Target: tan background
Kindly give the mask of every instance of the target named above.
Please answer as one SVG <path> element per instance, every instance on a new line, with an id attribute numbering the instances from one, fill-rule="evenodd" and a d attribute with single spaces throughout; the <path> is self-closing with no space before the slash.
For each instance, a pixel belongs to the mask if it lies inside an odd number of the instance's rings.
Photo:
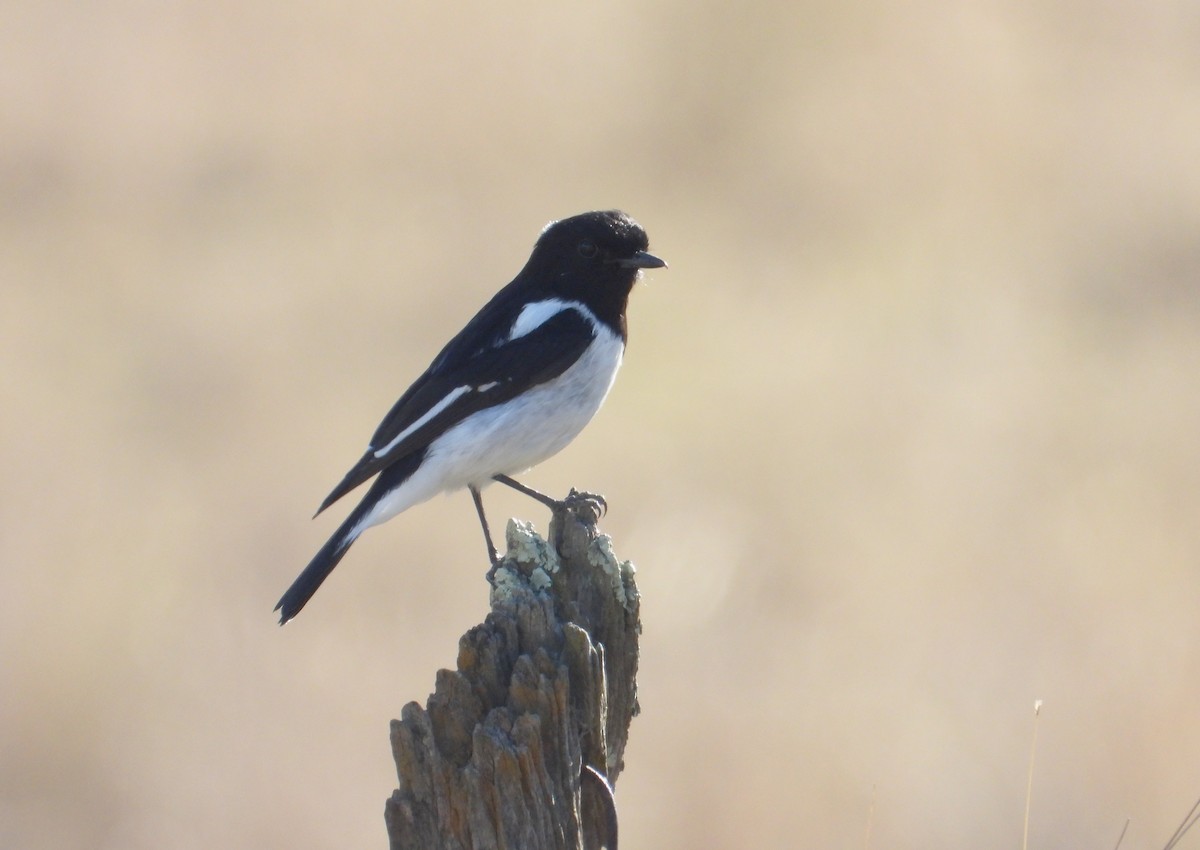
<path id="1" fill-rule="evenodd" d="M 0 847 L 13 848 L 385 847 L 382 804 L 394 786 L 387 723 L 454 661 L 457 636 L 485 613 L 484 551 L 468 496 L 439 497 L 366 536 L 295 624 L 277 629 L 270 608 L 349 506 L 310 522 L 310 512 L 356 458 L 381 415 L 443 343 L 520 265 L 547 219 L 617 205 L 639 218 L 670 265 L 634 291 L 626 366 L 606 407 L 580 441 L 525 479 L 555 493 L 577 484 L 606 493 L 618 552 L 639 564 L 645 626 L 641 702 L 618 791 L 625 848 L 863 847 L 884 848 L 1019 847 L 1034 701 L 1043 699 L 1029 845 L 1111 847 L 1130 816 L 1124 848 L 1161 848 L 1200 790 L 1200 14 L 1195 2 L 702 4 L 208 3 L 8 3 L 0 30 L 0 348 L 3 358 L 0 510 Z M 492 490 L 491 513 L 547 520 L 538 505 Z"/>

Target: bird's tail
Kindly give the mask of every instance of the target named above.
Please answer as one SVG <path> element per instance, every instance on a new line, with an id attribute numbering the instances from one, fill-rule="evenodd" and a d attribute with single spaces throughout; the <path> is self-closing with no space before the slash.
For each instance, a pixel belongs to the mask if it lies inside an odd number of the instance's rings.
<path id="1" fill-rule="evenodd" d="M 280 626 L 294 618 L 305 605 L 336 566 L 363 530 L 359 524 L 366 512 L 363 504 L 353 511 L 313 558 L 280 599 L 274 610 L 280 613 Z"/>

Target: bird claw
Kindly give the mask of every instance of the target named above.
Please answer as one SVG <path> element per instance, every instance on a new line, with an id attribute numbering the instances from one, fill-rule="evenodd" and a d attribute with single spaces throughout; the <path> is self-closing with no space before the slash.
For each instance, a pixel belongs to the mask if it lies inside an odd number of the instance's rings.
<path id="1" fill-rule="evenodd" d="M 587 523 L 593 525 L 602 517 L 606 515 L 608 507 L 607 502 L 601 495 L 578 491 L 572 488 L 562 504 L 563 509 L 568 510 Z"/>

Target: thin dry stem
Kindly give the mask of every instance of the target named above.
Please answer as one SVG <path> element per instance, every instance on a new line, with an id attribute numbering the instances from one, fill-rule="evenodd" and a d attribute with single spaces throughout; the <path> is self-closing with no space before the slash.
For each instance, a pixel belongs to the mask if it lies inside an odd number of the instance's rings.
<path id="1" fill-rule="evenodd" d="M 1028 839 L 1031 807 L 1032 789 L 1037 741 L 1038 728 L 1042 701 L 1036 700 L 1034 706 L 1034 720 L 1031 747 L 1029 759 L 1023 830 L 1022 850 L 1028 850 Z"/>

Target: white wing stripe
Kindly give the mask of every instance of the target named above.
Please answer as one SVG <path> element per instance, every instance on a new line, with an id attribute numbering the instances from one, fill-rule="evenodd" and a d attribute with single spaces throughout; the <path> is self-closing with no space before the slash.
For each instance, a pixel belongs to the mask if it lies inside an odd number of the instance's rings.
<path id="1" fill-rule="evenodd" d="M 432 419 L 460 397 L 471 390 L 469 384 L 455 388 L 451 391 L 425 413 L 401 432 L 385 446 L 374 451 L 374 455 L 378 458 L 384 456 L 409 435 Z"/>

